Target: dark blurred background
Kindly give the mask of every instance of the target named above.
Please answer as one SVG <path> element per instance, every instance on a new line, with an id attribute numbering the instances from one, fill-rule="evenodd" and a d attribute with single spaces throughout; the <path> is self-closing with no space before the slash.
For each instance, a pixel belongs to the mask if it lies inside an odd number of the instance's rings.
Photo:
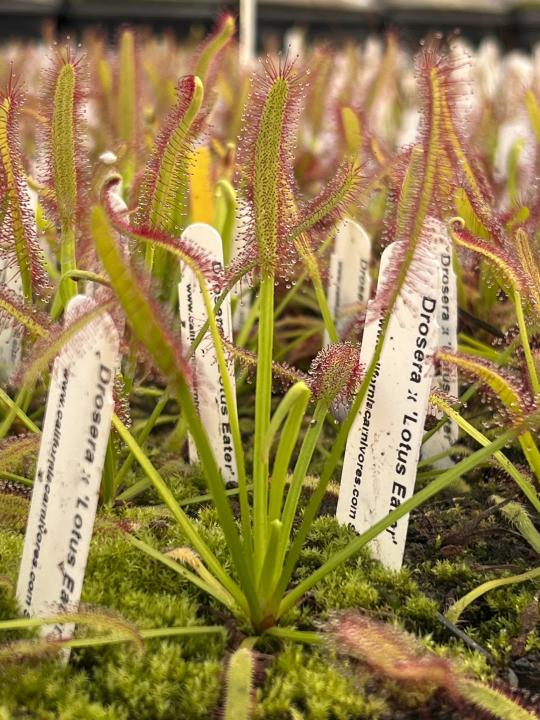
<path id="1" fill-rule="evenodd" d="M 474 44 L 487 35 L 496 37 L 505 49 L 529 48 L 540 39 L 540 0 L 529 2 L 516 0 L 260 0 L 257 4 L 257 34 L 259 50 L 268 45 L 281 44 L 286 33 L 293 27 L 304 30 L 308 39 L 322 38 L 337 44 L 345 38 L 363 39 L 368 34 L 395 28 L 403 41 L 414 43 L 431 32 L 438 31 L 447 34 L 458 28 L 464 37 Z M 194 29 L 201 31 L 209 28 L 220 10 L 239 11 L 239 1 L 217 0 L 0 0 L 0 39 L 38 37 L 44 33 L 79 34 L 87 26 L 99 26 L 113 35 L 121 23 L 144 24 L 157 31 L 170 29 L 181 37 Z"/>

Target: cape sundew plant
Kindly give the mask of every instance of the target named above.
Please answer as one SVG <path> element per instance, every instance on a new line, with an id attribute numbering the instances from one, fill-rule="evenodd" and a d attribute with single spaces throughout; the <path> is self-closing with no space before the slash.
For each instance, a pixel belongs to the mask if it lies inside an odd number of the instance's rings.
<path id="1" fill-rule="evenodd" d="M 266 57 L 248 87 L 244 69 L 237 66 L 233 18 L 225 15 L 212 36 L 190 54 L 182 45 L 169 48 L 175 62 L 163 63 L 163 46 L 124 29 L 116 55 L 95 38 L 85 56 L 65 47 L 54 51 L 44 94 L 31 91 L 37 81 L 30 71 L 28 100 L 10 76 L 0 100 L 0 241 L 5 272 L 0 287 L 0 329 L 22 345 L 22 361 L 12 368 L 10 390 L 0 389 L 1 478 L 31 486 L 26 456 L 36 451 L 52 361 L 73 337 L 108 312 L 121 335 L 121 364 L 116 377 L 115 407 L 100 491 L 105 523 L 148 557 L 212 597 L 251 638 L 229 658 L 225 717 L 233 717 L 235 702 L 247 718 L 253 709 L 254 645 L 263 636 L 320 643 L 320 634 L 291 628 L 291 612 L 314 586 L 360 552 L 377 535 L 465 475 L 494 462 L 516 483 L 523 500 L 539 512 L 540 502 L 531 474 L 540 482 L 540 457 L 534 435 L 539 423 L 537 329 L 540 292 L 536 239 L 537 201 L 518 206 L 520 177 L 513 172 L 511 211 L 498 207 L 496 188 L 461 124 L 464 90 L 451 54 L 432 42 L 421 48 L 414 62 L 420 122 L 405 146 L 395 137 L 401 121 L 396 95 L 410 70 L 393 35 L 380 61 L 380 77 L 369 77 L 349 51 L 346 79 L 338 74 L 343 55 L 317 51 L 305 61 Z M 506 428 L 492 418 L 482 426 L 454 399 L 434 391 L 431 401 L 443 417 L 426 437 L 450 419 L 478 445 L 441 471 L 424 457 L 423 487 L 360 535 L 349 537 L 320 567 L 296 573 L 331 480 L 342 463 L 348 435 L 375 376 L 395 309 L 420 279 L 410 267 L 433 244 L 433 220 L 444 223 L 453 241 L 461 311 L 483 330 L 493 328 L 486 266 L 501 298 L 501 327 L 510 332 L 503 348 L 463 331 L 457 352 L 441 348 L 433 362 L 454 365 L 475 383 L 466 393 L 470 402 L 481 387 L 503 404 Z M 326 296 L 326 253 L 343 218 L 361 221 L 370 231 L 377 257 L 384 244 L 397 241 L 388 272 L 382 273 L 371 307 L 380 313 L 379 331 L 369 363 L 359 363 L 366 306 L 351 309 L 348 324 L 337 325 Z M 417 656 L 397 635 L 353 616 L 336 620 L 329 631 L 339 647 L 396 680 L 431 683 L 500 717 L 510 717 L 509 701 L 465 678 L 445 661 Z M 214 351 L 228 418 L 226 436 L 238 466 L 235 486 L 226 486 L 194 393 L 197 371 L 191 361 L 199 346 Z M 136 523 L 116 522 L 123 503 L 141 500 L 151 485 L 180 529 L 186 546 L 158 550 Z M 206 493 L 201 497 L 180 500 L 167 480 L 164 457 L 179 465 L 188 433 L 196 449 Z M 190 344 L 180 341 L 179 284 L 183 273 L 193 274 L 204 310 L 204 325 Z M 187 238 L 202 219 L 222 234 L 224 264 Z M 211 502 L 225 547 L 214 552 L 195 514 L 184 507 Z M 96 617 L 94 622 L 122 640 L 189 634 L 190 627 L 137 631 Z M 506 514 L 538 553 L 534 524 L 517 501 Z M 231 294 L 233 311 L 245 310 L 244 323 L 230 339 L 222 315 Z M 92 297 L 72 322 L 63 322 L 68 301 L 80 293 Z M 35 627 L 47 619 L 0 621 L 0 629 Z M 301 114 L 306 99 L 322 112 L 308 121 Z M 372 647 L 379 641 L 398 662 L 394 667 Z M 332 149 L 327 158 L 313 160 L 320 143 Z M 540 116 L 532 93 L 526 102 L 532 117 Z M 89 624 L 93 615 L 57 614 Z M 242 113 L 239 145 L 230 141 Z M 331 342 L 321 350 L 319 338 L 324 330 Z M 316 82 L 308 94 L 311 59 Z M 520 450 L 530 469 L 513 461 Z M 324 88 L 336 81 L 323 106 Z M 535 580 L 536 569 L 516 580 Z M 384 118 L 384 131 L 377 132 L 376 118 Z M 249 289 L 238 301 L 239 286 Z"/>

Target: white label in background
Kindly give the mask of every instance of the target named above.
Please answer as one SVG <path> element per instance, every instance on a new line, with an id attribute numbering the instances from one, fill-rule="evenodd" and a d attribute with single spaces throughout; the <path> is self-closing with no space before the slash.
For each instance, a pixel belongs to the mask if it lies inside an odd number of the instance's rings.
<path id="1" fill-rule="evenodd" d="M 237 467 L 225 394 L 214 345 L 210 333 L 208 331 L 190 358 L 193 373 L 192 390 L 195 404 L 225 482 L 237 481 Z M 182 342 L 188 347 L 192 344 L 207 319 L 207 314 L 199 284 L 195 275 L 189 267 L 181 266 L 182 276 L 178 287 Z M 182 241 L 187 242 L 205 252 L 210 258 L 215 268 L 220 272 L 223 268 L 223 251 L 221 237 L 213 227 L 203 223 L 193 223 L 182 233 Z M 216 321 L 222 336 L 232 343 L 231 304 L 227 296 L 216 316 Z M 189 436 L 189 456 L 191 461 L 197 460 L 196 446 Z M 229 375 L 234 391 L 235 385 L 233 361 L 228 361 Z M 218 294 L 211 295 L 212 303 L 216 301 Z"/>
<path id="2" fill-rule="evenodd" d="M 22 338 L 15 328 L 11 327 L 6 327 L 0 330 L 0 383 L 3 385 L 7 384 L 20 360 L 22 347 Z M 10 267 L 3 258 L 0 262 L 0 285 L 18 296 L 22 298 L 22 281 L 17 267 L 12 265 Z"/>
<path id="3" fill-rule="evenodd" d="M 387 330 L 382 352 L 358 415 L 353 424 L 347 442 L 337 509 L 337 520 L 363 533 L 412 495 L 433 371 L 432 356 L 438 341 L 437 311 L 438 287 L 437 258 L 422 247 L 413 261 L 408 276 L 414 279 L 398 298 Z M 389 568 L 401 568 L 408 525 L 407 515 L 381 533 L 370 545 L 373 555 Z M 361 349 L 361 362 L 367 367 L 371 361 L 382 322 L 382 316 L 377 313 L 375 304 L 370 301 Z M 396 242 L 382 253 L 379 289 L 388 269 L 390 255 L 398 250 Z"/>
<path id="4" fill-rule="evenodd" d="M 413 144 L 417 137 L 420 119 L 420 113 L 416 107 L 412 107 L 404 109 L 401 119 L 401 125 L 398 131 L 396 145 L 399 148 Z"/>
<path id="5" fill-rule="evenodd" d="M 438 221 L 434 221 L 434 230 L 430 240 L 430 247 L 438 258 L 440 281 L 440 292 L 437 310 L 437 320 L 439 327 L 438 347 L 456 353 L 458 344 L 457 331 L 458 324 L 457 311 L 457 290 L 456 277 L 452 264 L 452 244 L 444 224 Z M 422 458 L 428 458 L 445 451 L 457 441 L 459 432 L 457 425 L 453 422 L 447 421 L 444 426 L 429 438 L 422 446 Z M 452 397 L 458 397 L 458 375 L 457 366 L 442 362 L 433 379 L 432 388 L 437 389 Z M 438 469 L 446 469 L 453 464 L 450 458 L 442 458 L 434 463 L 434 467 Z M 440 410 L 432 408 L 431 412 L 439 419 L 444 416 Z"/>
<path id="6" fill-rule="evenodd" d="M 369 270 L 371 251 L 371 242 L 368 235 L 361 225 L 350 219 L 345 219 L 338 224 L 334 245 L 330 258 L 327 297 L 331 315 L 335 319 L 338 332 L 344 324 L 343 320 L 338 317 L 345 307 L 353 304 L 366 303 L 370 296 L 371 286 L 371 280 Z M 325 330 L 324 345 L 328 345 L 331 341 Z"/>
<path id="7" fill-rule="evenodd" d="M 119 360 L 118 334 L 109 315 L 105 314 L 97 317 L 70 339 L 55 360 L 52 372 L 42 435 L 17 587 L 17 597 L 24 616 L 45 616 L 62 612 L 74 612 L 78 608 L 92 533 L 113 408 L 113 383 Z M 66 316 L 68 322 L 78 315 L 81 309 L 91 309 L 94 304 L 88 297 L 76 296 L 68 305 Z M 64 638 L 71 637 L 73 625 L 57 625 L 44 628 L 44 634 Z"/>
<path id="8" fill-rule="evenodd" d="M 232 319 L 232 325 L 235 335 L 239 333 L 246 323 L 252 306 L 252 291 L 250 279 L 248 278 L 236 284 L 231 293 L 233 298 L 236 299 L 236 303 Z"/>
<path id="9" fill-rule="evenodd" d="M 234 287 L 231 294 L 236 301 L 232 318 L 232 326 L 235 334 L 239 333 L 245 324 L 252 306 L 252 298 L 253 272 L 249 272 L 246 276 L 239 281 Z M 235 258 L 240 256 L 242 252 L 244 243 L 243 237 L 246 224 L 245 218 L 240 211 L 237 214 L 236 223 L 233 241 L 233 248 L 232 257 Z"/>
<path id="10" fill-rule="evenodd" d="M 536 142 L 526 112 L 520 111 L 512 119 L 501 124 L 499 128 L 496 151 L 493 166 L 493 173 L 496 181 L 506 183 L 499 202 L 501 211 L 511 208 L 511 199 L 509 195 L 507 183 L 511 153 L 517 142 L 522 144 L 518 161 L 518 190 L 526 191 L 535 180 L 535 159 L 533 150 Z"/>

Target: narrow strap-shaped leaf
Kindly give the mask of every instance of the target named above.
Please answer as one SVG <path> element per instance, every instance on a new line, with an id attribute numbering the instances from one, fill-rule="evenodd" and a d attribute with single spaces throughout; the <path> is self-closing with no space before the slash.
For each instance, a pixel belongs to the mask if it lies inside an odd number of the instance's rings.
<path id="1" fill-rule="evenodd" d="M 216 580 L 211 574 L 207 572 L 209 577 L 205 578 L 201 577 L 199 572 L 195 573 L 188 570 L 183 563 L 176 561 L 173 550 L 165 554 L 157 550 L 147 543 L 127 533 L 126 537 L 130 543 L 164 565 L 185 578 L 211 596 L 215 598 L 227 607 L 232 611 L 238 611 L 238 608 L 229 594 Z"/>
<path id="2" fill-rule="evenodd" d="M 470 604 L 486 593 L 497 588 L 508 585 L 517 584 L 536 579 L 540 577 L 540 567 L 538 567 L 517 575 L 509 576 L 488 581 L 475 588 L 464 596 L 452 604 L 452 606 L 446 611 L 446 616 L 451 622 L 456 623 L 463 612 Z"/>
<path id="3" fill-rule="evenodd" d="M 134 455 L 137 461 L 176 520 L 187 539 L 205 561 L 207 565 L 223 585 L 231 594 L 239 605 L 247 613 L 247 607 L 240 588 L 229 576 L 213 553 L 198 533 L 192 522 L 179 505 L 172 493 L 127 429 L 115 415 L 113 415 L 113 424 L 125 444 Z"/>
<path id="4" fill-rule="evenodd" d="M 269 505 L 269 520 L 271 521 L 280 517 L 288 468 L 293 451 L 298 441 L 298 437 L 305 411 L 311 395 L 309 388 L 303 383 L 297 383 L 287 393 L 273 415 L 269 430 L 269 438 L 273 437 L 282 421 L 286 416 L 286 421 L 282 431 L 272 470 Z"/>
<path id="5" fill-rule="evenodd" d="M 437 477 L 434 481 L 407 500 L 398 507 L 376 523 L 367 531 L 352 541 L 344 548 L 336 553 L 306 579 L 301 582 L 282 599 L 280 606 L 278 616 L 280 616 L 290 608 L 294 606 L 309 589 L 348 559 L 356 554 L 380 533 L 396 521 L 421 505 L 453 482 L 458 478 L 491 456 L 519 434 L 519 428 L 514 428 L 504 433 L 486 447 L 477 451 Z M 288 559 L 277 589 L 277 593 L 283 592 L 289 580 L 296 561 L 297 554 Z M 295 547 L 296 554 L 300 548 Z"/>
<path id="6" fill-rule="evenodd" d="M 156 364 L 176 388 L 180 404 L 196 446 L 210 491 L 213 495 L 220 521 L 239 574 L 242 578 L 244 587 L 254 614 L 256 614 L 258 605 L 250 572 L 222 480 L 206 434 L 200 420 L 188 385 L 189 367 L 171 338 L 171 333 L 159 316 L 158 310 L 143 289 L 143 284 L 121 254 L 104 209 L 96 205 L 92 210 L 92 228 L 94 240 L 98 254 L 111 280 L 111 284 L 122 306 L 135 336 L 148 350 Z M 238 588 L 225 574 L 219 563 L 213 558 L 213 567 L 207 564 L 240 604 Z M 136 459 L 141 463 L 141 452 Z M 131 438 L 131 450 L 134 442 Z M 199 554 L 203 555 L 197 547 Z"/>

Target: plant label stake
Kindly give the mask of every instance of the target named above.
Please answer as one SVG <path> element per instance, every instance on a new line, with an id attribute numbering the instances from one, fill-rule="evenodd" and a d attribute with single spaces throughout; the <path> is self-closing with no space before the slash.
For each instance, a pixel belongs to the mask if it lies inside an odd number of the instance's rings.
<path id="1" fill-rule="evenodd" d="M 232 317 L 232 325 L 235 335 L 238 334 L 246 323 L 252 306 L 251 286 L 249 280 L 244 278 L 236 284 L 232 290 L 232 296 L 236 301 L 235 307 Z"/>
<path id="2" fill-rule="evenodd" d="M 333 251 L 330 257 L 328 289 L 327 293 L 329 308 L 333 318 L 337 321 L 338 331 L 345 323 L 338 317 L 345 307 L 357 304 L 365 304 L 369 299 L 371 288 L 371 281 L 369 270 L 371 251 L 371 242 L 369 236 L 360 224 L 350 219 L 345 219 L 338 224 Z M 330 344 L 330 338 L 325 330 L 324 345 Z"/>
<path id="3" fill-rule="evenodd" d="M 522 189 L 529 187 L 534 181 L 535 170 L 534 159 L 531 150 L 535 145 L 536 141 L 526 113 L 521 110 L 511 120 L 501 123 L 499 128 L 496 151 L 493 166 L 495 180 L 500 182 L 506 181 L 505 189 L 500 199 L 500 209 L 504 211 L 510 209 L 517 193 Z M 519 187 L 511 187 L 514 182 L 519 183 Z"/>
<path id="4" fill-rule="evenodd" d="M 12 373 L 20 361 L 22 345 L 21 338 L 14 327 L 7 327 L 0 330 L 0 382 L 4 385 L 8 383 Z M 0 285 L 13 292 L 18 296 L 22 296 L 22 284 L 20 274 L 16 267 L 8 265 L 6 260 L 0 261 Z"/>
<path id="5" fill-rule="evenodd" d="M 232 317 L 232 322 L 233 330 L 235 334 L 239 333 L 245 324 L 247 320 L 252 304 L 252 296 L 251 292 L 253 283 L 253 273 L 249 272 L 247 275 L 236 283 L 232 290 L 232 297 L 235 301 L 235 305 Z M 243 240 L 245 228 L 245 218 L 240 211 L 237 215 L 233 243 L 233 251 L 232 256 L 237 257 L 242 253 L 243 247 Z"/>
<path id="6" fill-rule="evenodd" d="M 338 520 L 362 533 L 412 495 L 427 409 L 433 369 L 431 358 L 438 341 L 437 313 L 438 287 L 437 259 L 429 250 L 418 248 L 408 274 L 415 281 L 406 286 L 398 298 L 391 316 L 381 354 L 358 415 L 352 426 L 346 446 L 337 511 Z M 407 515 L 392 525 L 371 543 L 372 554 L 388 567 L 397 569 L 402 565 L 408 522 Z M 383 315 L 374 302 L 369 302 L 360 358 L 365 367 L 370 363 L 383 321 Z M 394 243 L 383 252 L 378 289 L 379 298 L 393 254 L 399 252 L 398 244 Z"/>
<path id="7" fill-rule="evenodd" d="M 113 383 L 119 360 L 119 341 L 116 329 L 109 315 L 103 314 L 92 320 L 66 343 L 53 365 L 43 429 L 17 587 L 17 598 L 25 616 L 45 616 L 65 612 L 76 612 L 79 603 L 95 516 L 101 479 L 113 410 Z M 94 301 L 79 294 L 70 301 L 65 315 L 68 323 L 76 319 L 82 310 L 92 309 Z M 44 627 L 43 635 L 65 639 L 71 637 L 74 624 L 57 624 Z"/>
<path id="8" fill-rule="evenodd" d="M 209 331 L 193 353 L 190 360 L 193 374 L 192 389 L 195 403 L 201 420 L 208 434 L 211 446 L 225 482 L 237 481 L 237 465 L 232 440 L 228 409 L 215 349 L 211 336 Z M 202 294 L 196 276 L 188 266 L 181 266 L 182 276 L 178 286 L 181 333 L 182 342 L 187 346 L 191 345 L 207 319 L 207 315 Z M 219 272 L 223 270 L 223 251 L 221 238 L 215 228 L 203 223 L 193 223 L 182 233 L 182 240 L 200 249 L 210 257 L 215 269 Z M 216 316 L 216 321 L 218 328 L 225 339 L 232 343 L 231 299 L 227 296 Z M 192 462 L 198 459 L 194 441 L 189 437 L 189 457 Z M 231 360 L 228 364 L 230 379 L 234 389 L 234 366 Z M 219 293 L 210 293 L 213 304 L 217 300 Z"/>
<path id="9" fill-rule="evenodd" d="M 458 341 L 457 336 L 458 323 L 457 312 L 457 290 L 456 275 L 452 265 L 452 243 L 444 224 L 432 218 L 433 232 L 430 242 L 430 247 L 437 257 L 439 264 L 439 287 L 440 293 L 437 308 L 437 320 L 439 328 L 438 347 L 453 352 L 457 352 Z M 448 421 L 422 445 L 422 458 L 428 458 L 448 450 L 458 439 L 459 429 L 454 422 Z M 458 396 L 458 371 L 456 366 L 442 361 L 433 379 L 432 388 L 440 390 L 454 399 Z M 434 467 L 441 470 L 446 469 L 454 463 L 448 457 L 437 460 L 433 463 Z M 437 419 L 441 419 L 443 415 L 442 411 L 432 410 Z"/>

